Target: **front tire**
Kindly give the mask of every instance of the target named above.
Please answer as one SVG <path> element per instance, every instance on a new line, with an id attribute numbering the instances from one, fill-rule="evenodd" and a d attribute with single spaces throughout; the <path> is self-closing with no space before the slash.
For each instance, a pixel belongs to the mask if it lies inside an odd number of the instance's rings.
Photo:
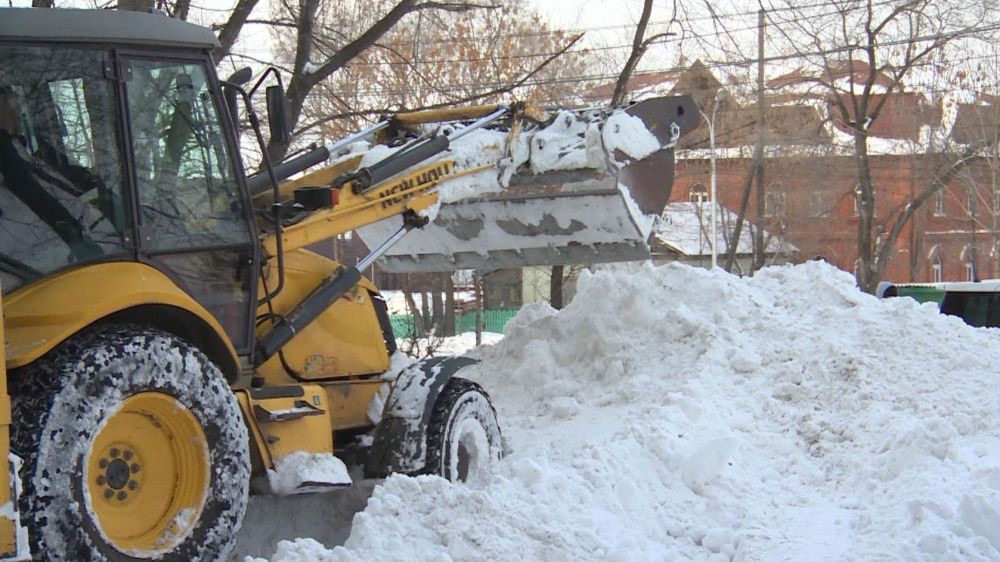
<path id="1" fill-rule="evenodd" d="M 35 556 L 52 562 L 86 560 L 122 562 L 157 559 L 171 562 L 224 560 L 232 547 L 246 507 L 249 478 L 248 438 L 238 404 L 218 368 L 197 349 L 167 333 L 138 327 L 113 327 L 74 337 L 31 367 L 16 374 L 13 381 L 13 447 L 24 460 L 21 507 Z"/>
<path id="2" fill-rule="evenodd" d="M 498 462 L 502 455 L 501 434 L 495 410 L 486 392 L 477 384 L 462 378 L 455 377 L 450 379 L 436 400 L 428 428 L 427 473 L 441 476 L 451 481 L 474 481 L 480 479 Z"/>

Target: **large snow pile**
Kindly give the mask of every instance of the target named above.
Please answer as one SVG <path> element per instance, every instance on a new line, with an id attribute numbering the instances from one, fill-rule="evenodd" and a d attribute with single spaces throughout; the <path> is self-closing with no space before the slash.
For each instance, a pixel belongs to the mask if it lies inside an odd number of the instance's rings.
<path id="1" fill-rule="evenodd" d="M 713 560 L 862 560 L 937 561 L 1000 560 L 1000 332 L 973 328 L 906 298 L 881 301 L 857 291 L 850 276 L 816 261 L 802 266 L 766 269 L 750 280 L 674 265 L 628 273 L 601 272 L 583 277 L 573 303 L 560 313 L 538 306 L 527 308 L 512 322 L 503 341 L 485 350 L 475 378 L 491 392 L 511 451 L 486 481 L 456 486 L 436 477 L 391 477 L 377 487 L 344 545 L 330 550 L 308 539 L 280 543 L 272 561 Z"/>

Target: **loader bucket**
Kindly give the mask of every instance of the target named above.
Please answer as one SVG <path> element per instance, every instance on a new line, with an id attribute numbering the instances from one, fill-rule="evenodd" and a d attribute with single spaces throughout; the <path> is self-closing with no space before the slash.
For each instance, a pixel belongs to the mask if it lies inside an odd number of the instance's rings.
<path id="1" fill-rule="evenodd" d="M 639 118 L 661 147 L 637 160 L 617 148 L 608 151 L 608 164 L 598 168 L 556 169 L 533 173 L 530 166 L 521 166 L 502 190 L 443 204 L 430 224 L 409 234 L 383 255 L 380 265 L 388 272 L 424 272 L 466 269 L 491 269 L 643 260 L 650 257 L 649 239 L 656 217 L 662 213 L 670 197 L 674 170 L 674 146 L 678 137 L 698 126 L 698 110 L 688 96 L 647 99 L 627 108 L 624 113 Z M 370 247 L 391 235 L 398 226 L 397 221 L 389 220 L 362 228 L 358 233 Z"/>

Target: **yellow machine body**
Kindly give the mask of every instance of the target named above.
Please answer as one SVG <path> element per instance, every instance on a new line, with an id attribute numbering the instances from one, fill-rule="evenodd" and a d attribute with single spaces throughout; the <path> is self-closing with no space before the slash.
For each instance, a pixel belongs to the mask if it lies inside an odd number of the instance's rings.
<path id="1" fill-rule="evenodd" d="M 3 456 L 0 460 L 0 505 L 16 505 L 12 493 L 11 468 L 8 456 L 10 448 L 10 432 L 11 415 L 10 398 L 7 391 L 7 384 L 6 371 L 3 365 L 4 361 L 0 361 L 0 413 L 0 452 Z M 8 558 L 16 554 L 17 546 L 17 539 L 16 535 L 17 521 L 13 518 L 3 514 L 0 518 L 0 557 Z M 0 322 L 0 339 L 4 336 L 3 322 Z M 4 351 L 0 348 L 0 359 L 4 358 Z"/>
<path id="2" fill-rule="evenodd" d="M 5 561 L 28 560 L 27 534 L 20 525 L 18 499 L 20 488 L 17 477 L 17 464 L 10 450 L 11 402 L 7 387 L 7 373 L 5 365 L 6 354 L 4 348 L 0 346 L 0 456 L 0 506 L 3 506 L 3 513 L 0 517 L 0 560 Z M 5 333 L 4 322 L 0 322 L 0 341 L 5 341 Z M 5 312 L 2 296 L 0 296 L 0 311 Z"/>
<path id="3" fill-rule="evenodd" d="M 227 375 L 234 376 L 238 363 L 236 352 L 220 323 L 205 309 L 161 272 L 147 265 L 134 262 L 110 262 L 81 267 L 50 276 L 8 295 L 4 309 L 4 322 L 6 330 L 6 367 L 10 369 L 24 366 L 39 358 L 72 335 L 114 314 L 145 306 L 159 307 L 160 315 L 146 314 L 152 324 L 173 314 L 187 322 L 187 327 L 192 329 L 199 323 L 199 332 L 210 336 L 203 349 Z"/>
<path id="4" fill-rule="evenodd" d="M 296 451 L 333 454 L 333 432 L 329 418 L 330 404 L 324 389 L 318 385 L 298 385 L 254 390 L 236 389 L 236 395 L 245 416 L 253 422 L 249 424 L 252 439 L 256 442 L 264 468 L 274 468 L 274 461 Z"/>
<path id="5" fill-rule="evenodd" d="M 316 381 L 383 373 L 388 368 L 389 358 L 385 345 L 372 345 L 384 338 L 370 295 L 378 291 L 371 282 L 363 278 L 361 282 L 326 310 L 319 318 L 296 335 L 280 352 L 258 368 L 257 374 L 264 378 L 266 385 L 294 384 L 299 381 Z M 285 254 L 285 285 L 280 294 L 271 302 L 258 310 L 258 316 L 272 313 L 282 315 L 290 311 L 340 265 L 335 262 L 308 250 L 300 249 Z M 272 267 L 267 269 L 265 286 L 274 287 L 277 283 L 277 271 Z M 259 328 L 260 333 L 268 327 L 266 323 Z"/>

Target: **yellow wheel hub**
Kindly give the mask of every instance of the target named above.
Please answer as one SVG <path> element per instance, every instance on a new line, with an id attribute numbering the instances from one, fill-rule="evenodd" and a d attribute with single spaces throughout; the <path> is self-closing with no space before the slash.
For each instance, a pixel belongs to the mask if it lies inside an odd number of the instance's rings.
<path id="1" fill-rule="evenodd" d="M 209 478 L 209 463 L 206 440 L 201 425 L 190 410 L 169 395 L 155 392 L 143 392 L 127 398 L 96 436 L 91 448 L 85 476 L 90 508 L 107 540 L 120 551 L 154 554 L 168 552 L 187 536 L 197 521 L 205 501 Z"/>

